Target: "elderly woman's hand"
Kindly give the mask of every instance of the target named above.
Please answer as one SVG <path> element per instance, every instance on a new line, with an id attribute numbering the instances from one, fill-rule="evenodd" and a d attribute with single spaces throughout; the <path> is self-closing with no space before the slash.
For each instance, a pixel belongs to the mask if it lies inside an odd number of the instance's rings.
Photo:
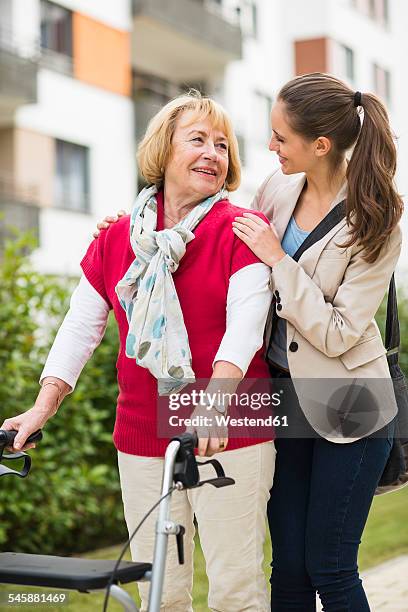
<path id="1" fill-rule="evenodd" d="M 220 418 L 221 415 L 213 408 L 209 409 L 208 406 L 199 404 L 195 409 L 190 416 L 191 419 L 197 418 L 204 425 L 188 427 L 186 431 L 190 433 L 196 433 L 198 440 L 198 452 L 199 456 L 211 456 L 226 449 L 228 442 L 228 428 L 217 424 L 216 417 Z"/>
<path id="2" fill-rule="evenodd" d="M 0 428 L 1 429 L 8 431 L 14 430 L 18 432 L 14 440 L 13 447 L 8 449 L 11 451 L 25 451 L 35 447 L 36 443 L 25 444 L 26 439 L 33 433 L 43 427 L 51 415 L 49 410 L 33 407 L 21 414 L 5 420 Z"/>
<path id="3" fill-rule="evenodd" d="M 256 215 L 251 213 L 243 213 L 243 217 L 237 217 L 232 224 L 234 234 L 240 238 L 254 253 L 258 258 L 266 264 L 272 267 L 286 255 L 281 246 L 280 240 L 272 223 L 268 224 L 262 219 Z"/>
<path id="4" fill-rule="evenodd" d="M 121 217 L 127 214 L 126 211 L 122 209 L 123 210 L 119 210 L 115 216 L 107 216 L 101 221 L 97 223 L 97 228 L 98 229 L 93 232 L 93 236 L 94 238 L 98 238 L 100 234 L 100 230 L 107 229 L 111 224 L 116 223 L 119 219 Z"/>
<path id="5" fill-rule="evenodd" d="M 58 407 L 65 396 L 70 392 L 71 388 L 66 382 L 56 377 L 46 376 L 42 381 L 42 385 L 36 400 L 34 406 L 23 413 L 14 417 L 6 419 L 0 428 L 7 431 L 14 430 L 18 432 L 14 440 L 13 448 L 9 450 L 20 451 L 24 451 L 35 447 L 35 443 L 25 444 L 27 438 L 38 429 L 42 429 L 45 424 L 50 418 L 56 414 Z"/>

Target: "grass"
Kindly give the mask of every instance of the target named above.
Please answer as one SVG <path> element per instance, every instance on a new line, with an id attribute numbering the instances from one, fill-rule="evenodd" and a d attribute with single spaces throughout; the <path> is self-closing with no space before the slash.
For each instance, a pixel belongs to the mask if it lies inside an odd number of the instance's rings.
<path id="1" fill-rule="evenodd" d="M 361 571 L 374 566 L 388 559 L 408 552 L 408 530 L 407 525 L 408 487 L 399 492 L 375 498 L 363 538 L 360 550 L 359 563 Z M 104 595 L 100 593 L 89 595 L 70 592 L 68 605 L 56 607 L 51 606 L 37 607 L 34 610 L 48 612 L 54 611 L 65 612 L 78 612 L 101 611 Z M 201 549 L 197 540 L 195 559 L 194 590 L 194 612 L 208 612 L 206 601 L 208 584 L 205 572 L 205 563 Z M 90 553 L 84 556 L 96 559 L 116 558 L 120 550 L 119 546 L 102 549 Z M 271 544 L 269 540 L 265 543 L 265 576 L 269 575 L 269 564 L 271 556 Z M 122 607 L 112 601 L 109 606 L 109 612 L 122 612 Z M 135 585 L 130 585 L 125 589 L 137 600 L 137 589 Z M 15 587 L 0 586 L 0 593 L 18 590 Z M 31 589 L 18 589 L 19 592 L 29 592 Z M 6 609 L 21 609 L 15 606 Z M 42 589 L 35 589 L 36 593 Z M 20 608 L 26 610 L 30 607 Z"/>

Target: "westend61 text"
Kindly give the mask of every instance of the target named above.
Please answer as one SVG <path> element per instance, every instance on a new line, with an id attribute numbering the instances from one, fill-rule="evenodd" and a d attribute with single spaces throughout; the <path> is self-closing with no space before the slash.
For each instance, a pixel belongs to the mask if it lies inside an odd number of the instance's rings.
<path id="1" fill-rule="evenodd" d="M 182 426 L 187 427 L 288 427 L 288 416 L 269 416 L 265 418 L 244 417 L 240 418 L 234 418 L 227 415 L 223 415 L 219 415 L 209 416 L 197 415 L 191 418 L 183 418 L 173 414 L 169 419 L 170 426 L 174 427 L 178 427 Z"/>

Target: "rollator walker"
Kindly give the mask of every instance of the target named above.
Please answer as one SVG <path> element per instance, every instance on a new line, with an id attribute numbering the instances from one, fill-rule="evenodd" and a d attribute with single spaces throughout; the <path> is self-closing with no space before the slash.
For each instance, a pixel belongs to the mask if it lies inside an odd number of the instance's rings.
<path id="1" fill-rule="evenodd" d="M 0 554 L 0 584 L 46 587 L 54 589 L 73 590 L 85 593 L 101 590 L 105 590 L 120 603 L 126 612 L 140 612 L 135 603 L 128 593 L 118 585 L 139 581 L 150 581 L 148 612 L 159 612 L 162 594 L 169 535 L 175 535 L 177 542 L 178 559 L 180 564 L 184 563 L 183 537 L 185 530 L 183 526 L 172 521 L 170 514 L 170 500 L 174 491 L 198 487 L 208 483 L 218 488 L 234 484 L 234 479 L 226 477 L 219 461 L 212 459 L 198 464 L 194 452 L 197 441 L 196 436 L 185 433 L 172 439 L 166 449 L 161 493 L 157 523 L 153 563 L 106 560 L 91 560 L 79 558 L 6 552 Z M 25 478 L 31 469 L 31 457 L 24 452 L 4 454 L 5 447 L 11 447 L 17 432 L 0 430 L 0 476 L 13 476 Z M 200 481 L 198 466 L 212 464 L 217 474 L 216 478 Z M 23 458 L 24 464 L 20 471 L 4 466 L 3 461 L 8 462 Z M 43 432 L 37 431 L 28 438 L 27 443 L 41 441 Z"/>

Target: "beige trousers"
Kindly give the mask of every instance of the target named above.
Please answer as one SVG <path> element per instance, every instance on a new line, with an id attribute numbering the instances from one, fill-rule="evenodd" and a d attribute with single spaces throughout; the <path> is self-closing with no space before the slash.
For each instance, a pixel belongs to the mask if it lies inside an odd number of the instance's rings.
<path id="1" fill-rule="evenodd" d="M 175 536 L 170 535 L 161 610 L 168 612 L 193 612 L 192 603 L 194 515 L 197 521 L 209 582 L 208 607 L 215 612 L 265 612 L 270 610 L 270 600 L 263 570 L 263 549 L 266 527 L 266 507 L 273 480 L 275 457 L 274 442 L 266 442 L 214 455 L 221 463 L 226 475 L 235 479 L 237 484 L 219 489 L 206 485 L 200 488 L 186 491 L 175 491 L 172 497 L 171 518 L 185 527 L 184 545 L 185 549 L 185 565 L 178 565 Z M 118 460 L 125 517 L 129 534 L 133 531 L 144 515 L 160 496 L 163 465 L 163 458 L 137 456 L 118 452 Z M 149 517 L 131 543 L 132 560 L 137 561 L 152 562 L 157 511 Z M 139 590 L 142 601 L 142 612 L 147 610 L 149 583 L 139 583 Z M 201 480 L 215 476 L 212 466 L 205 466 L 199 470 Z"/>

